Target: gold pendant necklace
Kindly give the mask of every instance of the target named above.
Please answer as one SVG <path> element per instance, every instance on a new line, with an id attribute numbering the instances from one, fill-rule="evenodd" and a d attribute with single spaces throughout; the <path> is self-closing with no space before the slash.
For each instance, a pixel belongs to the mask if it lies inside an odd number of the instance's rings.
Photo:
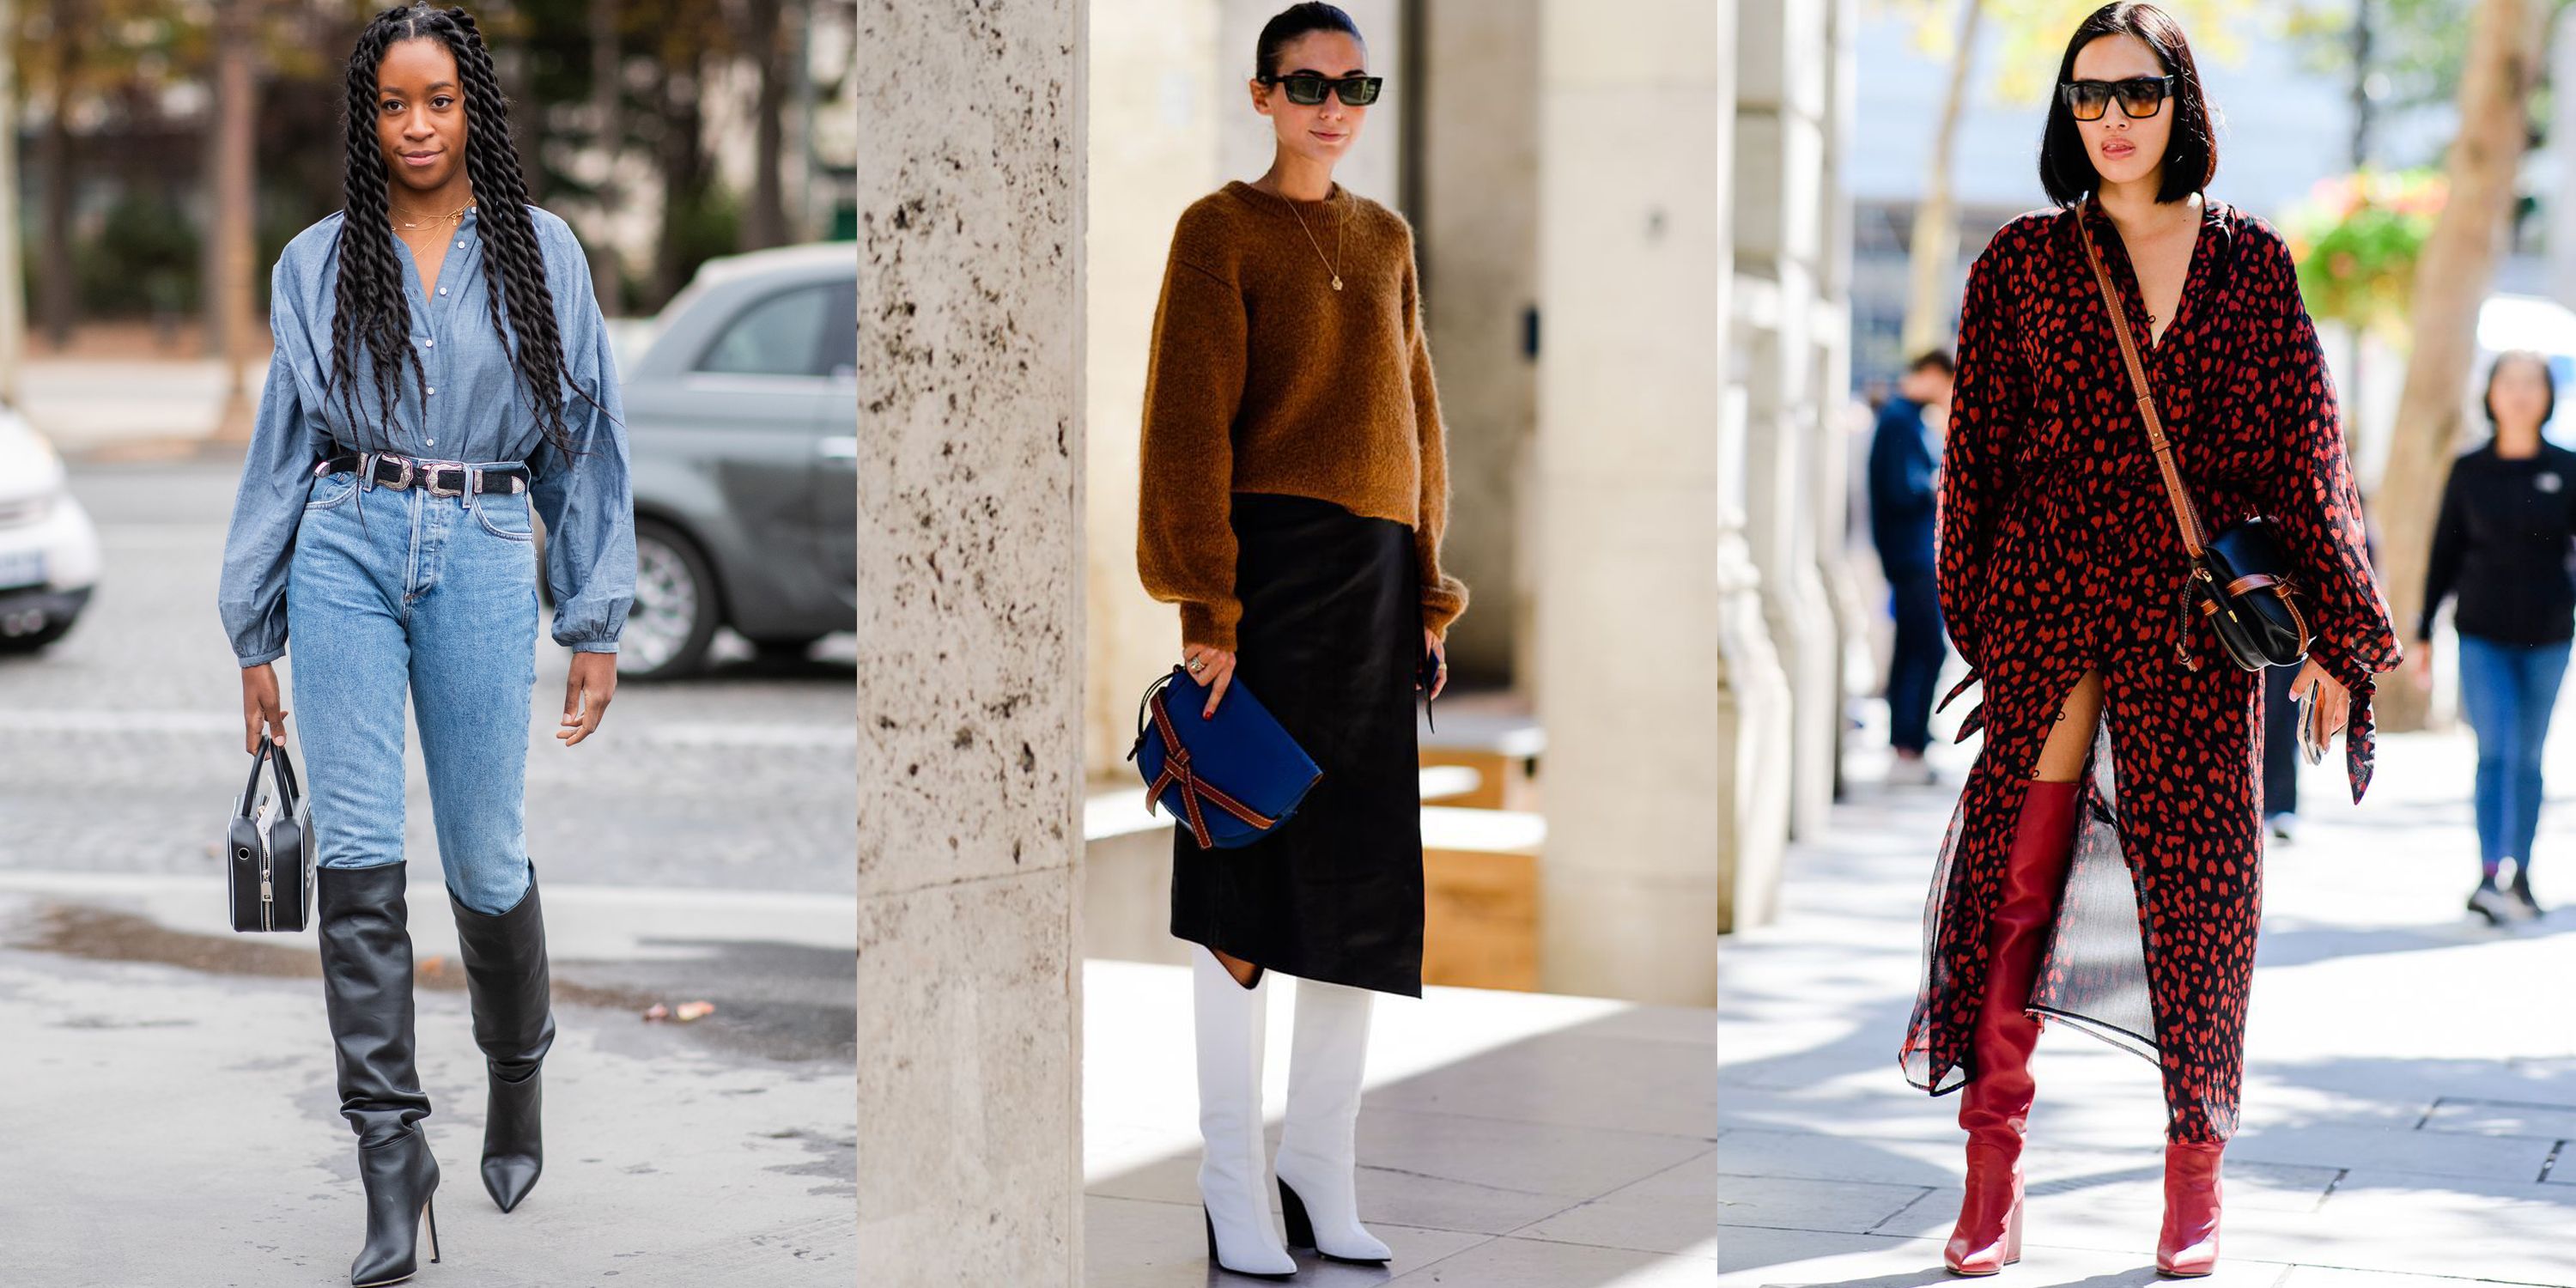
<path id="1" fill-rule="evenodd" d="M 476 203 L 470 202 L 447 214 L 432 219 L 414 222 L 395 219 L 397 227 L 407 230 L 412 230 L 452 222 L 461 222 L 461 217 L 466 211 L 474 208 Z"/>
<path id="2" fill-rule="evenodd" d="M 1326 260 L 1318 242 L 1305 222 L 1295 203 L 1283 196 L 1279 198 L 1287 206 L 1321 262 L 1327 267 L 1332 289 L 1337 292 L 1343 291 L 1343 281 L 1338 271 L 1338 261 L 1343 249 L 1343 230 L 1346 224 L 1346 213 L 1337 217 L 1336 228 L 1336 249 L 1331 259 Z"/>

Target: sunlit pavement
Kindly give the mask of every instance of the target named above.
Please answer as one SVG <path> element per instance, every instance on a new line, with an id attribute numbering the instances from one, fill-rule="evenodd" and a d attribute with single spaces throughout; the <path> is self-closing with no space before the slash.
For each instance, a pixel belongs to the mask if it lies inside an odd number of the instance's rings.
<path id="1" fill-rule="evenodd" d="M 2477 874 L 2468 800 L 2474 754 L 2463 733 L 2382 736 L 2377 779 L 2359 808 L 2343 786 L 2340 753 L 2302 773 L 2300 832 L 2266 856 L 2265 925 L 2252 1001 L 2243 1126 L 2228 1153 L 2221 1286 L 2394 1288 L 2468 1281 L 2576 1285 L 2576 906 L 2502 932 L 2474 923 L 2461 905 Z M 1902 1082 L 1894 1058 L 1917 984 L 1922 903 L 1935 849 L 1976 743 L 1934 751 L 1945 787 L 1883 789 L 1878 758 L 1855 758 L 1850 801 L 1836 810 L 1832 836 L 1795 847 L 1780 922 L 1731 938 L 1721 951 L 1719 1203 L 1721 1282 L 1730 1285 L 1908 1285 L 1950 1282 L 1939 1257 L 1960 1200 L 1961 1144 L 1954 1096 L 1931 1100 Z M 2154 1283 L 2163 1113 L 2153 1067 L 2080 1034 L 2058 1028 L 2040 1042 L 2024 1259 L 1997 1283 L 2099 1286 Z M 2544 813 L 2535 879 L 2541 897 L 2576 900 L 2576 815 L 2564 803 L 2576 780 L 2576 741 L 2563 719 L 2552 749 L 2553 813 Z"/>
<path id="2" fill-rule="evenodd" d="M 1422 999 L 1381 998 L 1375 1012 L 1367 1087 L 1358 1129 L 1362 1218 L 1396 1253 L 1387 1268 L 1334 1264 L 1299 1253 L 1303 1285 L 1442 1284 L 1503 1288 L 1705 1288 L 1714 1274 L 1711 1215 L 1715 1199 L 1712 1012 L 1588 999 L 1435 987 Z M 1095 960 L 1084 971 L 1084 1121 L 1088 1282 L 1096 1288 L 1258 1283 L 1210 1269 L 1194 1175 L 1199 1159 L 1188 968 Z M 1266 1097 L 1272 1147 L 1284 1102 L 1294 981 L 1272 978 Z"/>

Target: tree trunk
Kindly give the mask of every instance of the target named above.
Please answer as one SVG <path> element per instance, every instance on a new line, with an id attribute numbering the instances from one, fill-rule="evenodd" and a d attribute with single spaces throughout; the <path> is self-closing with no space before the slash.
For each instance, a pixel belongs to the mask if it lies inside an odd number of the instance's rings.
<path id="1" fill-rule="evenodd" d="M 622 269 L 607 234 L 608 218 L 617 208 L 617 173 L 625 139 L 623 115 L 620 110 L 623 60 L 619 36 L 619 0 L 588 0 L 588 30 L 593 76 L 591 109 L 595 150 L 604 169 L 596 191 L 602 220 L 586 243 L 591 264 L 595 295 L 604 314 L 617 317 L 622 311 Z"/>
<path id="2" fill-rule="evenodd" d="M 748 0 L 747 43 L 759 71 L 755 118 L 756 163 L 741 235 L 741 249 L 750 250 L 784 245 L 788 241 L 782 191 L 783 120 L 790 69 L 782 48 L 781 0 Z"/>
<path id="3" fill-rule="evenodd" d="M 703 144 L 701 55 L 686 64 L 662 68 L 662 135 L 656 152 L 663 185 L 663 223 L 658 240 L 653 279 L 655 309 L 670 299 L 686 282 L 691 266 L 682 262 L 688 251 L 677 211 L 697 212 L 703 192 L 705 162 Z"/>
<path id="4" fill-rule="evenodd" d="M 1957 220 L 1951 195 L 1952 159 L 1958 124 L 1964 108 L 1982 10 L 1982 0 L 1961 0 L 1961 30 L 1953 53 L 1943 109 L 1936 133 L 1924 197 L 1915 213 L 1909 253 L 1910 280 L 1901 340 L 1905 361 L 1946 342 L 1949 333 L 1945 290 L 1957 252 Z"/>
<path id="5" fill-rule="evenodd" d="M 2462 391 L 2471 377 L 2477 316 L 2490 286 L 2526 140 L 2526 108 L 2537 81 L 2539 50 L 2531 0 L 2480 0 L 2472 20 L 2470 46 L 2459 92 L 2459 132 L 2445 162 L 2449 193 L 2421 253 L 2412 302 L 2413 342 L 2386 467 L 2375 500 L 2381 581 L 2402 639 L 2410 639 L 2421 605 L 2431 526 L 2462 422 Z M 2380 726 L 2391 731 L 2422 728 L 2426 694 L 2412 683 L 2385 683 L 2375 707 Z"/>
<path id="6" fill-rule="evenodd" d="M 53 46 L 56 53 L 51 112 L 43 144 L 44 194 L 44 262 L 38 302 L 50 344 L 58 351 L 68 346 L 77 308 L 77 282 L 71 232 L 73 172 L 68 120 L 73 100 L 73 84 L 81 59 L 80 44 L 74 33 L 82 28 L 78 0 L 54 0 L 51 9 Z"/>
<path id="7" fill-rule="evenodd" d="M 254 141 L 256 104 L 253 81 L 255 7 L 260 0 L 221 0 L 216 35 L 216 118 L 219 143 L 216 154 L 214 235 L 218 243 L 216 292 L 223 321 L 221 355 L 227 375 L 227 394 L 218 425 L 218 437 L 247 442 L 255 418 L 245 368 L 251 358 L 257 321 L 254 303 L 255 274 Z"/>

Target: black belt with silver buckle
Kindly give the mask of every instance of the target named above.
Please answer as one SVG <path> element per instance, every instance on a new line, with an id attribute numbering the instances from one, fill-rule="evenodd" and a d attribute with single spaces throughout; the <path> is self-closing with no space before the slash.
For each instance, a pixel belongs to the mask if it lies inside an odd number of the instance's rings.
<path id="1" fill-rule="evenodd" d="M 517 494 L 527 490 L 527 480 L 522 466 L 479 467 L 455 463 L 429 463 L 380 454 L 347 453 L 323 459 L 314 469 L 315 476 L 358 470 L 363 463 L 370 463 L 369 476 L 376 485 L 400 490 L 418 486 L 433 496 L 461 496 L 468 492 Z"/>

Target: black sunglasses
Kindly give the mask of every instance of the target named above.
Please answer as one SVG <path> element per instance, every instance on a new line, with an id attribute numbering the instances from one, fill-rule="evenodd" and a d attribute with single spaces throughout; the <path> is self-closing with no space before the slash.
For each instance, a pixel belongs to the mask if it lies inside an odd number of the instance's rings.
<path id="1" fill-rule="evenodd" d="M 1334 79 L 1317 74 L 1300 72 L 1286 75 L 1266 74 L 1258 78 L 1263 84 L 1283 86 L 1289 102 L 1301 105 L 1316 105 L 1323 102 L 1328 90 L 1338 95 L 1343 103 L 1350 106 L 1368 106 L 1376 101 L 1382 89 L 1384 77 L 1355 75 Z"/>
<path id="2" fill-rule="evenodd" d="M 2163 102 L 2172 92 L 2176 76 L 2136 77 L 2118 81 L 2080 80 L 2063 83 L 2060 93 L 2076 119 L 2086 121 L 2098 120 L 2105 114 L 2109 101 L 2116 95 L 2126 116 L 2134 119 L 2156 117 Z"/>

